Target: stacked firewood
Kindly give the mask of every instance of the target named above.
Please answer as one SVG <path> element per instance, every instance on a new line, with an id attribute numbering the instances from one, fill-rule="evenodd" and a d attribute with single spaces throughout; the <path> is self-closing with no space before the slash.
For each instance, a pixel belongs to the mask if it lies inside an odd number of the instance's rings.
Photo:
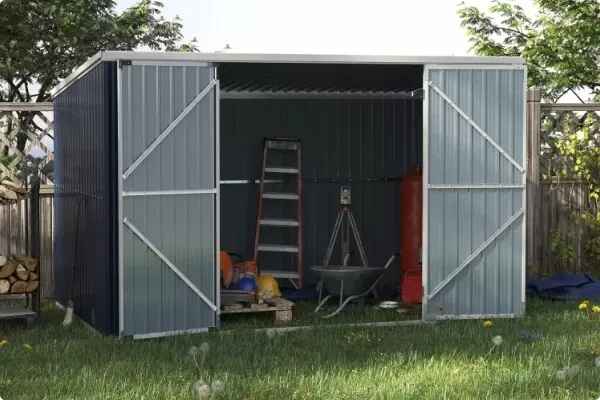
<path id="1" fill-rule="evenodd" d="M 38 289 L 40 284 L 39 277 L 39 262 L 37 258 L 29 257 L 12 257 L 0 256 L 0 295 L 5 294 L 14 294 L 31 293 Z"/>

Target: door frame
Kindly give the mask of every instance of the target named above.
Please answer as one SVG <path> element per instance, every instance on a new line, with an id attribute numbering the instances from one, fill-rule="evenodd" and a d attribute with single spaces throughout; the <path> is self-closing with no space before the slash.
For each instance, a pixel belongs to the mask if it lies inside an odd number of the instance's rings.
<path id="1" fill-rule="evenodd" d="M 422 140 L 423 148 L 422 211 L 422 244 L 421 248 L 422 268 L 422 297 L 421 320 L 426 321 L 428 301 L 429 285 L 428 276 L 429 272 L 428 255 L 428 231 L 429 167 L 429 93 L 430 89 L 429 82 L 430 71 L 443 69 L 468 70 L 523 70 L 523 86 L 522 90 L 523 102 L 523 111 L 522 166 L 523 170 L 521 182 L 522 188 L 522 207 L 523 211 L 522 218 L 523 224 L 521 246 L 522 244 L 521 259 L 521 315 L 509 314 L 483 315 L 469 314 L 454 316 L 459 319 L 477 319 L 489 317 L 498 318 L 506 317 L 511 318 L 522 315 L 525 311 L 526 293 L 526 245 L 527 231 L 526 227 L 527 215 L 527 168 L 528 164 L 527 153 L 527 67 L 523 64 L 502 65 L 484 64 L 480 65 L 472 64 L 425 64 L 423 71 L 423 136 Z"/>
<path id="2" fill-rule="evenodd" d="M 214 112 L 214 132 L 215 136 L 214 145 L 214 188 L 189 191 L 172 191 L 146 192 L 152 195 L 159 195 L 196 194 L 200 195 L 211 194 L 214 200 L 214 241 L 215 245 L 214 254 L 215 277 L 214 288 L 215 323 L 218 327 L 220 323 L 220 258 L 219 254 L 220 244 L 220 85 L 217 72 L 217 64 L 204 62 L 190 61 L 134 61 L 123 59 L 116 60 L 117 74 L 117 144 L 118 148 L 117 163 L 117 202 L 118 224 L 117 231 L 118 261 L 118 336 L 123 338 L 125 326 L 124 237 L 125 226 L 127 222 L 124 217 L 124 198 L 128 196 L 123 189 L 124 183 L 130 172 L 124 171 L 123 152 L 123 97 L 122 93 L 123 75 L 122 66 L 133 65 L 162 66 L 203 66 L 212 68 L 212 76 L 206 88 L 201 90 L 201 92 L 208 88 L 208 93 L 203 98 L 210 95 L 214 96 L 215 105 Z M 139 338 L 153 338 L 188 333 L 206 332 L 209 328 L 200 328 L 187 330 L 169 331 L 145 334 L 133 335 L 134 339 Z M 161 145 L 159 143 L 153 147 L 149 153 Z M 202 98 L 194 106 L 198 106 Z M 137 159 L 132 165 L 136 164 Z"/>

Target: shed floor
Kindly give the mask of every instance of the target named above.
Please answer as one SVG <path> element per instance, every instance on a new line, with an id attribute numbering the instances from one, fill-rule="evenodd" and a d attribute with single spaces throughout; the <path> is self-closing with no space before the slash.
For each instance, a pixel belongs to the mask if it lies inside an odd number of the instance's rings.
<path id="1" fill-rule="evenodd" d="M 417 320 L 421 319 L 421 309 L 420 305 L 414 306 L 401 306 L 400 309 L 406 309 L 406 312 L 400 313 L 396 310 L 383 310 L 376 307 L 377 302 L 368 302 L 364 305 L 356 304 L 350 304 L 344 310 L 334 317 L 326 319 L 320 317 L 334 310 L 333 305 L 317 314 L 313 312 L 318 302 L 314 301 L 296 301 L 293 311 L 293 320 L 285 326 L 319 325 L 328 324 L 378 322 L 401 321 Z M 253 314 L 241 314 L 221 315 L 222 329 L 242 329 L 247 328 L 251 329 L 269 327 L 274 326 L 273 316 L 266 313 L 257 313 Z"/>

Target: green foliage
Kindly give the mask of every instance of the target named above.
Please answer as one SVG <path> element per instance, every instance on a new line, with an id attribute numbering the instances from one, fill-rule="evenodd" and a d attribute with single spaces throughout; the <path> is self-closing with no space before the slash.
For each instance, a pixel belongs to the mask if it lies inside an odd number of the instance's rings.
<path id="1" fill-rule="evenodd" d="M 580 180 L 588 184 L 591 197 L 596 200 L 600 198 L 600 119 L 596 113 L 589 113 L 581 119 L 572 113 L 563 113 L 558 119 L 546 118 L 543 128 L 544 132 L 561 132 L 558 136 L 549 139 L 556 157 L 549 174 L 553 176 L 559 176 L 564 178 Z"/>
<path id="2" fill-rule="evenodd" d="M 50 90 L 76 67 L 100 50 L 127 50 L 143 47 L 155 50 L 195 50 L 195 43 L 182 43 L 182 25 L 179 19 L 167 21 L 162 14 L 163 5 L 160 1 L 143 0 L 119 14 L 115 10 L 115 0 L 4 0 L 0 5 L 0 95 L 0 101 L 42 102 L 50 100 Z M 37 129 L 33 123 L 33 113 L 24 113 L 20 116 L 22 129 Z M 27 139 L 21 134 L 18 146 L 22 151 Z"/>
<path id="3" fill-rule="evenodd" d="M 600 2 L 596 0 L 536 0 L 538 14 L 535 19 L 531 19 L 520 6 L 508 1 L 493 0 L 488 13 L 462 3 L 458 12 L 462 25 L 466 30 L 474 52 L 480 55 L 491 56 L 523 56 L 528 64 L 528 76 L 530 84 L 543 88 L 545 97 L 556 99 L 569 90 L 587 88 L 600 98 Z"/>
<path id="4" fill-rule="evenodd" d="M 576 250 L 573 244 L 575 241 L 570 230 L 565 233 L 563 233 L 556 231 L 552 233 L 550 243 L 550 250 L 554 260 L 565 270 L 571 270 L 576 260 Z"/>

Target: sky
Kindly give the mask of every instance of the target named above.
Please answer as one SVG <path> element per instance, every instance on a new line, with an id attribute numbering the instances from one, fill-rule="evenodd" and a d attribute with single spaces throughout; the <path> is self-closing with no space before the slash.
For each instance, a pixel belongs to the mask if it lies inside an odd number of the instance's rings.
<path id="1" fill-rule="evenodd" d="M 189 39 L 196 37 L 201 51 L 222 50 L 228 43 L 233 52 L 362 54 L 431 55 L 469 55 L 469 45 L 456 13 L 460 1 L 452 0 L 162 0 L 165 6 L 165 14 L 171 18 L 178 16 L 182 19 L 185 37 Z M 491 0 L 466 0 L 467 4 L 486 9 Z M 117 0 L 117 6 L 120 11 L 134 4 L 137 0 Z M 533 13 L 533 0 L 516 0 L 528 11 Z"/>

